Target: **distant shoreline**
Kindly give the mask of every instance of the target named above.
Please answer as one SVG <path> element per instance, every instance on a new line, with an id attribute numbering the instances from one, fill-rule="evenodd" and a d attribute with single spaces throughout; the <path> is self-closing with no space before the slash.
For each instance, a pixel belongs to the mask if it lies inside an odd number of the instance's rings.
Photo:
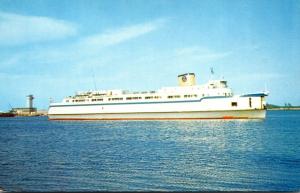
<path id="1" fill-rule="evenodd" d="M 295 108 L 292 107 L 290 108 L 267 108 L 267 110 L 300 110 L 300 107 L 293 107 Z"/>
<path id="2" fill-rule="evenodd" d="M 296 105 L 291 105 L 290 103 L 286 103 L 284 106 L 271 104 L 267 104 L 266 106 L 267 110 L 300 110 L 300 106 Z"/>

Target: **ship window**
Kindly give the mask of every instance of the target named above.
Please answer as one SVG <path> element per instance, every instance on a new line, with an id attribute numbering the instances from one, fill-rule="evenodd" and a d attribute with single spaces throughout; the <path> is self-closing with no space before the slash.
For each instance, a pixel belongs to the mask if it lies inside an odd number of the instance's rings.
<path id="1" fill-rule="evenodd" d="M 231 105 L 232 107 L 236 107 L 237 106 L 237 102 L 232 102 Z"/>
<path id="2" fill-rule="evenodd" d="M 103 101 L 103 99 L 92 99 L 92 101 Z"/>
<path id="3" fill-rule="evenodd" d="M 197 97 L 197 95 L 195 94 L 191 95 L 184 95 L 184 98 L 188 98 Z M 180 98 L 180 97 L 181 96 L 177 97 Z M 203 94 L 203 96 L 204 96 L 204 95 Z"/>
<path id="4" fill-rule="evenodd" d="M 142 99 L 142 97 L 126 97 L 126 100 L 133 100 Z"/>
<path id="5" fill-rule="evenodd" d="M 123 98 L 112 98 L 113 101 L 119 100 L 123 100 Z"/>
<path id="6" fill-rule="evenodd" d="M 75 100 L 75 102 L 82 102 L 86 101 L 81 99 L 79 100 Z"/>
<path id="7" fill-rule="evenodd" d="M 180 98 L 180 95 L 171 95 L 173 96 L 168 96 L 168 98 Z"/>

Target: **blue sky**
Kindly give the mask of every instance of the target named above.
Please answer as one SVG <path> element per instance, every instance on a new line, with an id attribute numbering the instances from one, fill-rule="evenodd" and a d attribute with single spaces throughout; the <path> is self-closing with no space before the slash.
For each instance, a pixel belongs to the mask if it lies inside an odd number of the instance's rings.
<path id="1" fill-rule="evenodd" d="M 202 84 L 210 79 L 210 67 L 214 68 L 215 78 L 225 77 L 236 94 L 250 93 L 261 91 L 266 87 L 269 92 L 268 103 L 283 105 L 286 101 L 300 106 L 300 1 L 285 0 L 281 1 L 245 1 L 161 0 L 148 1 L 144 0 L 109 1 L 99 0 L 32 0 L 22 1 L 0 0 L 0 110 L 9 110 L 10 106 L 23 108 L 26 104 L 26 95 L 31 94 L 35 96 L 34 105 L 40 109 L 48 109 L 49 97 L 59 102 L 66 96 L 73 95 L 76 91 L 110 89 L 125 89 L 137 91 L 155 90 L 163 86 L 177 86 L 177 75 L 186 72 L 195 72 L 197 77 L 197 83 Z"/>

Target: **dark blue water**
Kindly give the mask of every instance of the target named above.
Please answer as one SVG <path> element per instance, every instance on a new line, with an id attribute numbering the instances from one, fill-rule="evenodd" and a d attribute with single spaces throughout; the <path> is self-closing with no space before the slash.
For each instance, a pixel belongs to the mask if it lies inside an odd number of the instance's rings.
<path id="1" fill-rule="evenodd" d="M 193 121 L 113 121 L 79 122 L 48 121 L 46 117 L 34 117 L 0 118 L 0 186 L 8 191 L 94 191 L 109 190 L 113 191 L 154 190 L 184 191 L 195 190 L 200 191 L 219 190 L 242 191 L 246 190 L 271 191 L 300 191 L 300 111 L 268 111 L 266 121 L 223 120 Z"/>

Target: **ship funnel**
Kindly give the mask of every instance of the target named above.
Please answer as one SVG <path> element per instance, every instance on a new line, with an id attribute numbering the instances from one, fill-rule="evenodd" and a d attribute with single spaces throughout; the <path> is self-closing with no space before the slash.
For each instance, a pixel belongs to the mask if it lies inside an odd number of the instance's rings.
<path id="1" fill-rule="evenodd" d="M 195 74 L 193 73 L 186 73 L 184 74 L 178 75 L 178 82 L 179 86 L 192 86 L 196 85 L 196 83 Z"/>

